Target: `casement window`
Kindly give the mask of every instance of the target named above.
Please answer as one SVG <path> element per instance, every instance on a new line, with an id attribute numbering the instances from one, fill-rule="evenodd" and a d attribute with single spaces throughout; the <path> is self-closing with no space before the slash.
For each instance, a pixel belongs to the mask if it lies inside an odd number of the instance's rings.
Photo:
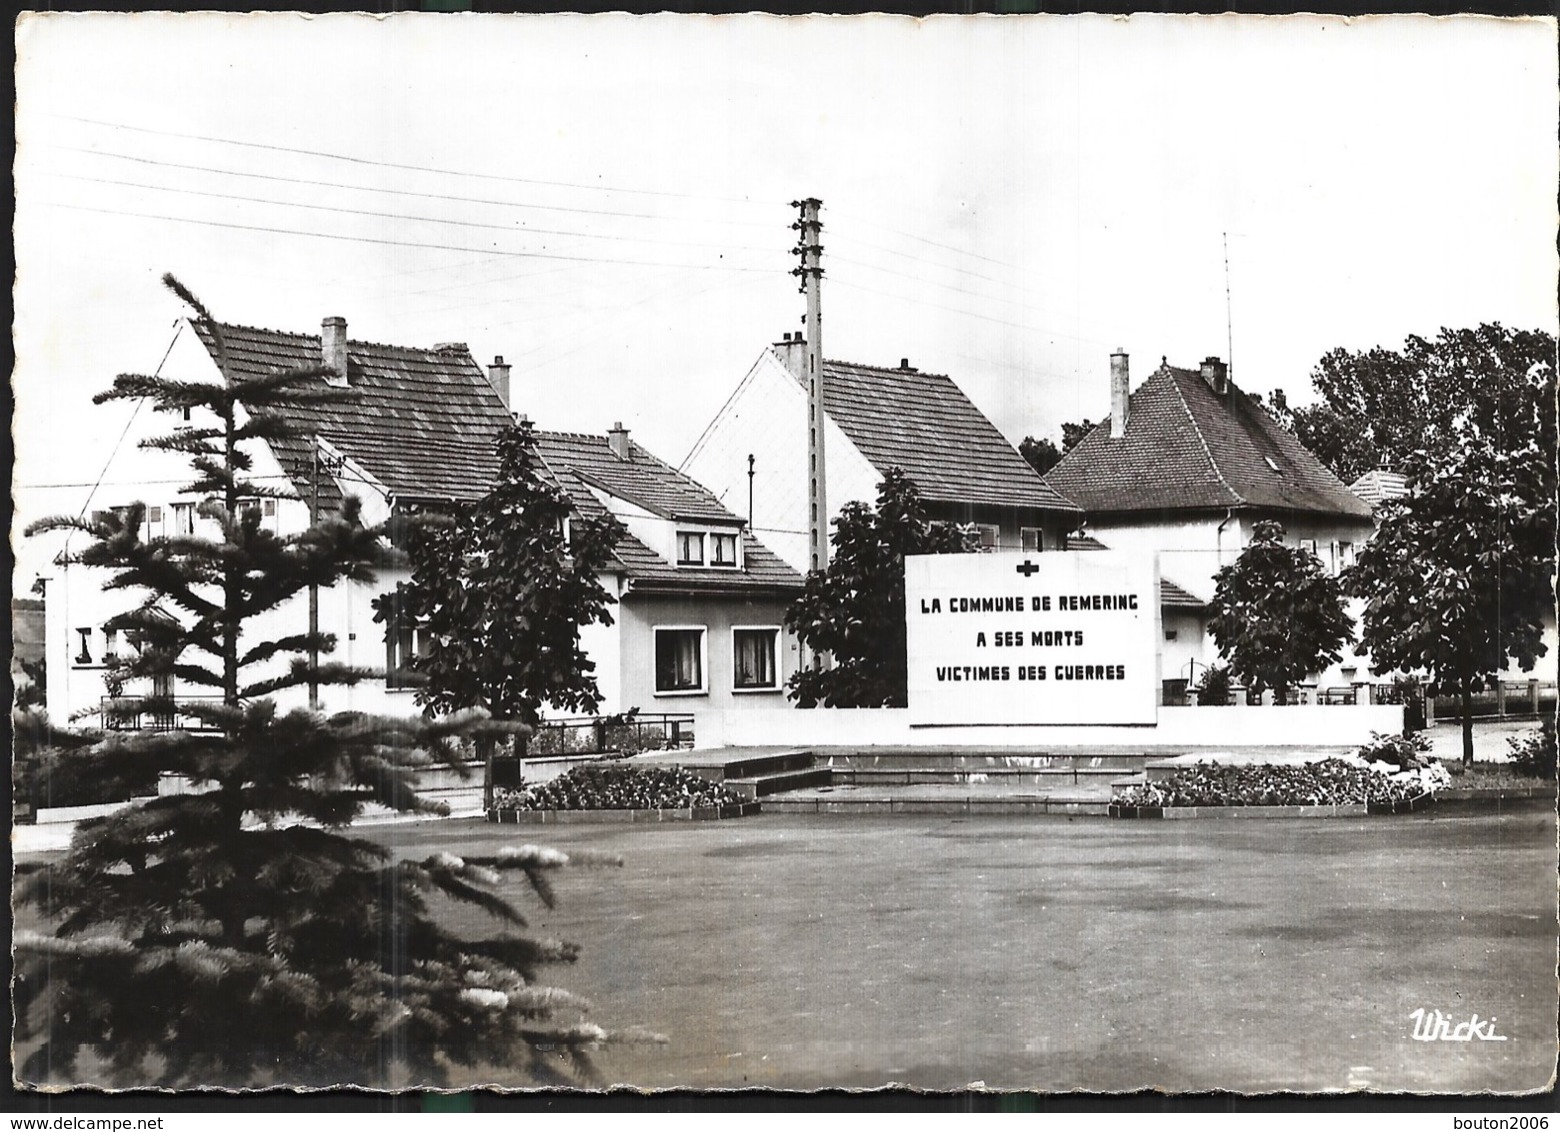
<path id="1" fill-rule="evenodd" d="M 977 550 L 982 553 L 989 553 L 998 549 L 999 543 L 999 527 L 994 524 L 977 523 L 973 525 L 979 539 Z"/>
<path id="2" fill-rule="evenodd" d="M 407 619 L 397 617 L 387 625 L 386 689 L 399 690 L 414 687 L 420 684 L 411 667 L 412 660 L 417 657 L 426 657 L 430 651 L 430 640 L 427 629 Z"/>
<path id="3" fill-rule="evenodd" d="M 1022 550 L 1029 553 L 1043 552 L 1046 548 L 1043 529 L 1035 527 L 1024 527 L 1020 530 Z"/>
<path id="4" fill-rule="evenodd" d="M 194 535 L 195 504 L 190 502 L 173 503 L 170 508 L 172 528 L 168 533 L 175 536 L 190 536 Z"/>
<path id="5" fill-rule="evenodd" d="M 1347 540 L 1336 543 L 1336 569 L 1340 572 L 1349 568 L 1354 564 L 1355 558 L 1354 544 Z"/>
<path id="6" fill-rule="evenodd" d="M 767 627 L 740 627 L 732 629 L 733 651 L 733 689 L 737 691 L 755 691 L 778 690 L 777 651 L 779 628 Z"/>
<path id="7" fill-rule="evenodd" d="M 1313 538 L 1309 539 L 1298 539 L 1300 549 L 1308 552 L 1314 556 L 1317 554 L 1317 540 Z"/>
<path id="8" fill-rule="evenodd" d="M 104 641 L 104 650 L 103 659 L 106 664 L 111 664 L 118 660 L 118 633 L 116 629 L 106 627 L 103 631 Z"/>
<path id="9" fill-rule="evenodd" d="M 676 535 L 677 543 L 677 565 L 682 566 L 694 566 L 703 565 L 705 561 L 703 532 L 679 530 Z"/>
<path id="10" fill-rule="evenodd" d="M 164 508 L 160 506 L 149 506 L 146 510 L 146 521 L 149 538 L 163 536 Z"/>
<path id="11" fill-rule="evenodd" d="M 79 653 L 73 658 L 73 663 L 77 665 L 91 665 L 93 661 L 91 649 L 91 640 L 93 630 L 89 627 L 80 627 L 76 629 L 80 643 Z"/>
<path id="12" fill-rule="evenodd" d="M 705 691 L 705 629 L 701 627 L 659 627 L 654 630 L 655 648 L 655 690 L 657 694 L 701 693 Z"/>
<path id="13" fill-rule="evenodd" d="M 738 565 L 738 537 L 735 533 L 711 532 L 709 536 L 710 566 L 735 569 Z"/>

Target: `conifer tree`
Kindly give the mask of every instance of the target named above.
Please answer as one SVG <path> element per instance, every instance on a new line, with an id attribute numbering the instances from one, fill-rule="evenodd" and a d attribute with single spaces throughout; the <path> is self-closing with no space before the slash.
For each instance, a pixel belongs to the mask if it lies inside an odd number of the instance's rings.
<path id="1" fill-rule="evenodd" d="M 305 683 L 347 683 L 365 674 L 309 656 L 333 647 L 330 635 L 291 634 L 260 640 L 255 620 L 314 585 L 371 580 L 380 532 L 363 526 L 353 500 L 302 533 L 281 537 L 264 529 L 250 501 L 279 492 L 250 478 L 252 442 L 291 436 L 288 407 L 351 395 L 322 381 L 322 367 L 244 379 L 231 373 L 220 325 L 172 276 L 164 278 L 214 340 L 221 380 L 198 383 L 122 374 L 97 401 L 147 398 L 158 411 L 198 410 L 197 424 L 145 442 L 148 448 L 187 454 L 196 474 L 184 492 L 208 497 L 199 511 L 220 533 L 141 538 L 142 506 L 92 522 L 62 516 L 35 524 L 33 530 L 77 529 L 93 538 L 76 560 L 113 572 L 106 586 L 143 599 L 110 625 L 140 642 L 139 652 L 120 661 L 119 675 L 130 682 L 168 675 L 218 693 L 210 702 L 181 702 L 178 715 L 199 720 L 200 729 L 108 733 L 91 766 L 105 788 L 160 772 L 184 776 L 192 789 L 81 823 L 63 860 L 19 874 L 17 895 L 45 929 L 16 936 L 18 1076 L 29 1084 L 96 1082 L 118 1086 L 445 1085 L 454 1071 L 493 1065 L 546 1083 L 589 1073 L 589 1049 L 610 1036 L 583 1016 L 584 1001 L 536 981 L 540 965 L 574 958 L 573 945 L 531 938 L 503 885 L 518 874 L 551 907 L 550 873 L 570 861 L 564 854 L 529 846 L 465 860 L 451 853 L 397 862 L 385 848 L 342 832 L 369 802 L 405 811 L 440 812 L 414 793 L 415 771 L 456 757 L 453 739 L 482 718 L 476 711 L 429 723 L 281 709 L 267 696 Z M 489 914 L 502 929 L 490 938 L 465 939 L 443 927 L 438 913 L 464 903 Z M 129 710 L 172 714 L 175 704 L 140 695 Z"/>

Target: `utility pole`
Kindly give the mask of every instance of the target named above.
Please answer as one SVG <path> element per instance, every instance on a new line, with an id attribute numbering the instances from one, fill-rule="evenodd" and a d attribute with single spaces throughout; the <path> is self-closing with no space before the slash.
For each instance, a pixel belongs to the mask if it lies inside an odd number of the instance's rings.
<path id="1" fill-rule="evenodd" d="M 822 349 L 821 286 L 821 202 L 814 197 L 791 203 L 800 210 L 800 219 L 791 226 L 801 234 L 794 250 L 802 262 L 791 273 L 801 277 L 801 291 L 806 295 L 806 370 L 809 417 L 809 538 L 811 570 L 823 570 L 828 565 L 828 508 L 826 487 L 824 370 Z"/>
<path id="2" fill-rule="evenodd" d="M 748 469 L 747 473 L 748 481 L 748 523 L 750 530 L 753 523 L 753 489 L 755 470 L 755 456 L 751 452 L 747 457 Z"/>
<path id="3" fill-rule="evenodd" d="M 1228 249 L 1228 232 L 1222 233 L 1223 241 L 1224 263 L 1226 290 L 1227 324 L 1227 347 L 1228 355 L 1225 372 L 1227 380 L 1233 382 L 1233 340 L 1231 294 Z"/>

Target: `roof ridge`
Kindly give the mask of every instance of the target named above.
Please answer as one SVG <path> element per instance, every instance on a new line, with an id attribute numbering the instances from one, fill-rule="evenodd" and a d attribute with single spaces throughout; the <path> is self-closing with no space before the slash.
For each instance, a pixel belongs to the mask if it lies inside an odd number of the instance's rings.
<path id="1" fill-rule="evenodd" d="M 1238 503 L 1245 504 L 1246 500 L 1233 487 L 1228 481 L 1213 454 L 1205 436 L 1182 391 L 1180 384 L 1172 371 L 1170 384 L 1174 391 L 1177 399 L 1192 426 L 1192 430 L 1207 458 L 1219 482 Z M 1187 375 L 1196 374 L 1197 380 L 1201 380 L 1200 372 L 1183 370 Z M 1165 367 L 1173 371 L 1176 367 Z"/>
<path id="2" fill-rule="evenodd" d="M 930 377 L 937 377 L 952 381 L 950 374 L 916 368 L 904 368 L 889 366 L 881 366 L 868 363 L 861 363 L 835 358 L 824 358 L 824 365 L 848 366 L 853 368 L 871 370 L 886 374 L 897 374 L 909 376 Z"/>
<path id="3" fill-rule="evenodd" d="M 372 347 L 377 349 L 402 351 L 448 358 L 470 357 L 475 365 L 475 357 L 467 346 L 462 353 L 442 351 L 436 346 L 422 346 L 404 345 L 357 338 L 348 338 L 348 346 Z M 239 330 L 281 337 L 319 341 L 322 334 L 278 329 L 267 327 L 213 320 L 225 330 Z M 198 325 L 198 320 L 190 320 Z"/>

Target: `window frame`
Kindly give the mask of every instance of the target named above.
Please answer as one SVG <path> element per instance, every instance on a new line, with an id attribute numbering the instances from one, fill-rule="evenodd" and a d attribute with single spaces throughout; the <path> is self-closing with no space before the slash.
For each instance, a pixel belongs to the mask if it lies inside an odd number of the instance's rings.
<path id="1" fill-rule="evenodd" d="M 427 626 L 410 619 L 411 623 L 407 625 L 407 620 L 396 614 L 387 621 L 385 627 L 385 689 L 387 693 L 398 693 L 411 692 L 422 686 L 421 682 L 409 679 L 403 674 L 412 672 L 404 662 L 400 648 L 403 629 L 409 634 L 410 656 L 427 655 L 422 650 L 427 644 Z"/>
<path id="2" fill-rule="evenodd" d="M 1022 526 L 1020 530 L 1020 549 L 1025 553 L 1043 553 L 1047 551 L 1044 528 L 1036 526 Z M 1035 539 L 1035 544 L 1033 548 L 1025 545 L 1026 536 L 1033 535 Z"/>
<path id="3" fill-rule="evenodd" d="M 677 697 L 707 695 L 709 667 L 708 646 L 708 627 L 704 625 L 680 624 L 652 625 L 652 684 L 654 697 Z M 662 633 L 697 633 L 697 657 L 699 684 L 695 687 L 679 687 L 662 689 L 660 679 L 660 639 Z"/>
<path id="4" fill-rule="evenodd" d="M 741 532 L 717 530 L 711 530 L 706 533 L 706 549 L 708 553 L 706 566 L 713 569 L 736 570 L 741 568 Z M 722 540 L 730 539 L 732 557 L 730 561 L 716 561 L 715 548 Z"/>
<path id="5" fill-rule="evenodd" d="M 705 531 L 678 527 L 675 532 L 676 543 L 675 548 L 676 557 L 675 564 L 680 567 L 702 567 L 706 565 Z M 684 557 L 684 539 L 697 539 L 699 557 L 696 559 Z"/>
<path id="6" fill-rule="evenodd" d="M 755 625 L 744 624 L 731 626 L 731 691 L 735 694 L 773 694 L 783 691 L 781 676 L 781 626 L 769 624 Z M 771 646 L 770 657 L 773 683 L 766 685 L 745 685 L 738 682 L 738 652 L 737 637 L 738 633 L 769 633 Z"/>
<path id="7" fill-rule="evenodd" d="M 193 502 L 177 501 L 169 504 L 168 508 L 173 528 L 171 534 L 176 537 L 193 537 L 197 513 L 197 505 Z"/>
<path id="8" fill-rule="evenodd" d="M 972 522 L 970 525 L 983 540 L 976 548 L 976 553 L 993 553 L 1001 550 L 1001 531 L 1000 524 L 979 522 Z M 984 542 L 984 536 L 989 530 L 992 540 L 988 547 Z"/>

